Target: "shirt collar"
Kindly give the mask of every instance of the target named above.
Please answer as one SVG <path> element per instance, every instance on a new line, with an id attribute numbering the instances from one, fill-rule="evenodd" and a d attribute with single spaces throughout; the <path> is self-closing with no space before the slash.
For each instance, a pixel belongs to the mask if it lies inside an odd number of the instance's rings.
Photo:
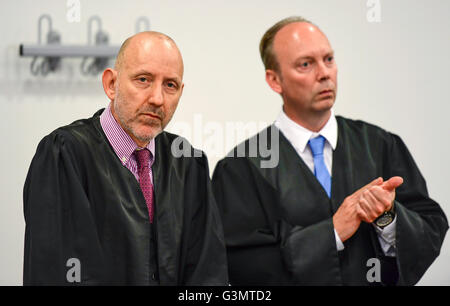
<path id="1" fill-rule="evenodd" d="M 139 148 L 138 146 L 115 119 L 111 111 L 111 102 L 100 116 L 100 122 L 103 130 L 115 152 L 118 157 L 124 166 L 127 164 L 135 150 Z M 153 138 L 146 147 L 151 153 L 153 157 L 153 162 L 155 159 L 155 139 Z"/>
<path id="2" fill-rule="evenodd" d="M 333 110 L 331 110 L 331 115 L 329 119 L 323 128 L 317 133 L 309 130 L 290 119 L 285 113 L 282 109 L 276 120 L 275 124 L 291 143 L 294 147 L 302 152 L 305 150 L 309 140 L 318 136 L 321 135 L 324 137 L 331 146 L 333 150 L 336 148 L 337 142 L 337 122 Z"/>

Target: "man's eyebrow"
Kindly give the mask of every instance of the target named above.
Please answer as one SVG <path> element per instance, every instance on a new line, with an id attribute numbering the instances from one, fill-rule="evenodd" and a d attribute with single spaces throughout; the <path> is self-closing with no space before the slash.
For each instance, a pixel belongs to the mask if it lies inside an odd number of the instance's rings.
<path id="1" fill-rule="evenodd" d="M 148 71 L 144 70 L 139 70 L 133 73 L 132 74 L 133 78 L 134 77 L 141 75 L 151 75 L 153 74 Z"/>
<path id="2" fill-rule="evenodd" d="M 302 60 L 308 59 L 312 59 L 315 57 L 313 56 L 306 55 L 304 56 L 300 56 L 297 58 L 296 58 L 295 62 Z"/>
<path id="3" fill-rule="evenodd" d="M 154 74 L 146 70 L 142 69 L 135 72 L 131 73 L 131 77 L 137 77 L 142 75 L 153 76 Z M 164 80 L 170 80 L 174 81 L 178 83 L 181 83 L 181 78 L 175 75 L 172 76 L 164 77 Z"/>
<path id="4" fill-rule="evenodd" d="M 166 80 L 171 81 L 173 81 L 177 83 L 177 84 L 181 84 L 181 79 L 178 77 L 167 77 Z"/>
<path id="5" fill-rule="evenodd" d="M 313 55 L 303 55 L 298 57 L 295 59 L 295 63 L 296 62 L 307 59 L 313 59 L 317 56 Z M 334 50 L 329 50 L 331 51 L 324 52 L 324 56 L 334 56 Z"/>

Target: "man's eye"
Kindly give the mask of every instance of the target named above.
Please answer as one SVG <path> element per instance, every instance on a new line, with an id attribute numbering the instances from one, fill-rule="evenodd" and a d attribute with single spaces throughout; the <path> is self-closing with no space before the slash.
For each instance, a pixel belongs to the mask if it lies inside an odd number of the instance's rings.
<path id="1" fill-rule="evenodd" d="M 139 80 L 141 82 L 146 82 L 147 80 L 148 79 L 144 77 L 140 77 Z"/>
<path id="2" fill-rule="evenodd" d="M 170 88 L 176 88 L 176 84 L 171 82 L 170 82 L 166 85 Z"/>
<path id="3" fill-rule="evenodd" d="M 328 63 L 329 62 L 332 62 L 334 58 L 331 56 L 327 58 Z"/>
<path id="4" fill-rule="evenodd" d="M 309 63 L 307 62 L 303 62 L 305 63 L 301 63 L 301 67 L 305 68 L 309 66 Z"/>

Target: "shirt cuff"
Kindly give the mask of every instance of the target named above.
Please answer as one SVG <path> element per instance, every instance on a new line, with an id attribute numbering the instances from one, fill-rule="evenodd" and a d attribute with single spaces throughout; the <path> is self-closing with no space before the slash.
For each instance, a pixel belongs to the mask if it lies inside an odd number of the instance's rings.
<path id="1" fill-rule="evenodd" d="M 341 240 L 335 228 L 334 231 L 336 242 L 336 246 L 338 251 L 342 251 L 344 248 L 343 242 Z"/>
<path id="2" fill-rule="evenodd" d="M 396 252 L 396 215 L 392 223 L 383 228 L 383 229 L 373 224 L 378 235 L 378 239 L 380 243 L 382 249 L 386 256 L 395 256 Z"/>
<path id="3" fill-rule="evenodd" d="M 373 224 L 378 235 L 380 235 L 386 243 L 390 243 L 388 244 L 393 245 L 395 244 L 396 232 L 396 217 L 395 215 L 394 219 L 391 224 L 388 225 L 383 228 L 381 228 Z"/>

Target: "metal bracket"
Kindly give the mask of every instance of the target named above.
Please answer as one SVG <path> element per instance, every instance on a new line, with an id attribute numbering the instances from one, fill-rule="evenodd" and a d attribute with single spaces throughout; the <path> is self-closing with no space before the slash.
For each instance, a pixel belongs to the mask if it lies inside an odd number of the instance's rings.
<path id="1" fill-rule="evenodd" d="M 44 57 L 40 63 L 37 62 L 38 57 L 36 56 L 32 59 L 30 70 L 33 75 L 37 75 L 41 74 L 45 76 L 50 72 L 56 71 L 60 66 L 60 57 L 56 56 L 50 56 Z M 38 21 L 38 44 L 40 45 L 42 41 L 41 39 L 42 33 L 42 21 L 47 18 L 49 28 L 47 34 L 47 45 L 59 45 L 61 42 L 61 38 L 60 34 L 52 29 L 52 21 L 50 15 L 41 15 Z"/>
<path id="2" fill-rule="evenodd" d="M 82 75 L 95 75 L 99 73 L 104 70 L 108 64 L 109 58 L 106 56 L 99 56 L 93 58 L 92 62 L 87 66 L 86 65 L 88 57 L 84 57 L 81 63 L 80 68 Z M 102 30 L 102 25 L 100 17 L 95 15 L 88 19 L 88 45 L 92 45 L 92 23 L 97 20 L 98 26 L 98 30 L 95 36 L 95 45 L 97 46 L 104 45 L 108 45 L 109 37 L 107 33 Z"/>
<path id="3" fill-rule="evenodd" d="M 61 65 L 61 58 L 66 57 L 83 57 L 80 68 L 82 75 L 95 75 L 99 73 L 107 67 L 109 59 L 116 56 L 121 46 L 113 46 L 109 45 L 109 36 L 106 32 L 102 30 L 102 23 L 100 17 L 95 15 L 88 19 L 88 45 L 61 45 L 61 35 L 52 29 L 52 18 L 47 14 L 39 16 L 38 23 L 38 45 L 30 45 L 20 44 L 19 52 L 20 56 L 26 57 L 28 56 L 33 57 L 30 68 L 33 75 L 41 75 L 46 76 L 48 73 L 57 71 Z M 136 32 L 140 31 L 143 25 L 145 31 L 150 30 L 150 21 L 145 17 L 141 17 L 136 20 L 135 27 Z M 46 37 L 45 45 L 42 40 L 42 23 L 45 18 L 48 22 L 48 31 Z M 97 22 L 97 31 L 94 38 L 92 32 L 93 22 Z"/>

